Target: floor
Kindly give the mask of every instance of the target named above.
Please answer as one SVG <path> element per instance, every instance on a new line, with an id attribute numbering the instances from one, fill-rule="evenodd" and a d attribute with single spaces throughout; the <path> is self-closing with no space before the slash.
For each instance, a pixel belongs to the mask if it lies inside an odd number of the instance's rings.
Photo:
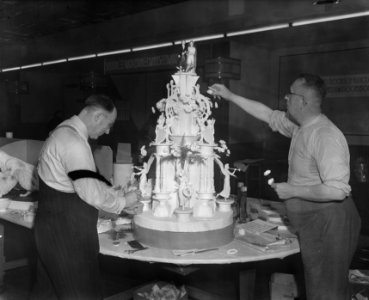
<path id="1" fill-rule="evenodd" d="M 235 300 L 239 298 L 238 291 L 238 273 L 245 270 L 245 266 L 232 264 L 223 266 L 209 265 L 198 268 L 178 271 L 172 269 L 167 265 L 128 261 L 107 256 L 101 256 L 100 258 L 105 298 L 111 300 L 122 300 L 131 299 L 131 297 L 123 298 L 115 298 L 112 296 L 127 290 L 133 290 L 150 282 L 161 281 L 174 284 L 179 288 L 181 284 L 194 286 L 214 293 L 224 300 Z M 30 287 L 30 283 L 32 278 L 30 267 L 26 266 L 6 271 L 4 278 L 4 284 L 0 292 L 0 300 L 23 300 L 28 298 Z M 258 276 L 254 298 L 260 300 L 270 300 L 269 294 L 268 277 L 270 274 L 271 270 L 284 272 L 295 271 L 290 268 L 295 268 L 297 257 L 291 257 L 284 260 L 271 260 L 248 268 L 256 268 Z M 356 292 L 363 291 L 363 295 L 368 296 L 367 287 L 355 286 Z M 369 238 L 360 241 L 359 246 L 368 246 Z M 357 265 L 357 260 L 352 261 L 357 267 L 362 265 Z"/>
<path id="2" fill-rule="evenodd" d="M 234 300 L 239 299 L 238 290 L 238 275 L 240 271 L 245 271 L 244 266 L 231 264 L 222 266 L 211 265 L 203 266 L 199 268 L 178 271 L 178 269 L 172 269 L 167 265 L 142 263 L 123 260 L 105 256 L 100 256 L 105 299 L 114 300 L 122 300 L 131 299 L 131 297 L 123 298 L 115 298 L 112 296 L 127 290 L 133 289 L 133 290 L 150 282 L 160 281 L 175 285 L 178 289 L 183 285 L 188 285 L 213 293 L 223 300 Z M 4 285 L 0 296 L 0 300 L 23 300 L 28 298 L 30 288 L 31 276 L 30 268 L 26 266 L 6 271 L 4 278 Z M 268 273 L 263 271 L 280 265 L 282 260 L 275 260 L 258 266 L 258 281 L 257 279 L 254 298 L 260 300 L 269 300 Z M 206 298 L 198 297 L 201 300 Z"/>
<path id="3" fill-rule="evenodd" d="M 6 271 L 4 278 L 4 284 L 1 290 L 0 296 L 0 300 L 22 300 L 27 299 L 29 293 L 30 283 L 29 285 L 30 279 L 30 273 L 28 267 L 21 267 L 13 270 Z"/>
<path id="4" fill-rule="evenodd" d="M 31 286 L 31 272 L 29 267 L 25 266 L 6 271 L 5 273 L 3 286 L 0 291 L 0 300 L 23 300 L 28 299 Z M 108 297 L 126 290 L 131 288 L 142 284 L 142 282 L 140 281 L 124 278 L 124 280 L 119 280 L 105 273 L 103 282 L 104 290 L 104 295 Z"/>

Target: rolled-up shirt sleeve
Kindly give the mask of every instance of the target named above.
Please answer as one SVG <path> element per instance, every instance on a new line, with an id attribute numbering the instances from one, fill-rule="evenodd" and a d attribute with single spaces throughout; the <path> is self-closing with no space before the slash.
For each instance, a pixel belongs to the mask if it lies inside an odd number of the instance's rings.
<path id="1" fill-rule="evenodd" d="M 269 123 L 270 128 L 274 131 L 279 133 L 289 138 L 291 138 L 294 130 L 299 127 L 297 125 L 288 119 L 285 112 L 274 110 L 270 116 Z"/>
<path id="2" fill-rule="evenodd" d="M 327 185 L 344 191 L 348 196 L 352 189 L 348 183 L 350 175 L 349 162 L 349 152 L 343 136 L 337 135 L 334 129 L 326 127 L 327 128 L 321 128 L 314 141 L 315 147 L 313 147 L 315 153 L 314 154 L 317 164 L 322 182 Z"/>
<path id="3" fill-rule="evenodd" d="M 126 201 L 124 197 L 118 196 L 118 191 L 115 191 L 113 188 L 109 187 L 104 183 L 96 179 L 90 178 L 82 178 L 74 181 L 74 185 L 76 192 L 79 196 L 79 197 L 92 206 L 98 209 L 104 210 L 104 211 L 118 214 L 122 211 L 125 206 Z"/>
<path id="4" fill-rule="evenodd" d="M 120 213 L 123 209 L 126 203 L 125 198 L 119 195 L 117 191 L 110 187 L 105 183 L 97 179 L 91 178 L 81 178 L 73 181 L 73 185 L 78 196 L 84 201 L 98 209 L 113 213 Z M 66 173 L 77 170 L 88 170 L 96 172 L 96 169 L 91 150 L 87 144 L 84 144 L 79 141 L 71 142 L 68 147 L 66 147 L 61 160 Z"/>

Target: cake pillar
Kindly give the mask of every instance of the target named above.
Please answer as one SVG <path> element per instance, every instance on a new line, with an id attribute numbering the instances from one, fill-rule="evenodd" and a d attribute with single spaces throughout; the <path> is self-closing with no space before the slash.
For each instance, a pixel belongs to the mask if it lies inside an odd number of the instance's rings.
<path id="1" fill-rule="evenodd" d="M 170 150 L 169 149 L 169 145 L 156 145 L 156 172 L 155 176 L 156 176 L 155 184 L 154 193 L 167 192 L 167 190 L 165 190 L 166 185 L 165 181 L 168 174 L 164 174 L 166 170 L 165 169 L 165 165 L 163 159 L 164 158 L 169 155 Z"/>
<path id="2" fill-rule="evenodd" d="M 215 191 L 214 186 L 214 167 L 213 150 L 213 146 L 205 144 L 201 144 L 200 147 L 200 153 L 203 158 L 203 162 L 200 167 L 200 182 L 201 180 L 200 188 L 198 194 L 198 199 L 194 207 L 194 217 L 203 218 L 208 218 L 213 216 L 215 211 L 216 206 L 214 196 Z"/>
<path id="3" fill-rule="evenodd" d="M 155 194 L 160 192 L 160 164 L 161 158 L 159 154 L 157 153 L 155 154 L 156 158 L 156 162 L 155 175 L 155 181 L 154 192 Z"/>
<path id="4" fill-rule="evenodd" d="M 171 160 L 166 159 L 170 153 L 170 148 L 169 144 L 164 144 L 162 145 L 156 145 L 156 177 L 153 200 L 154 200 L 153 207 L 154 215 L 159 217 L 166 216 L 171 216 L 173 212 L 178 205 L 178 198 L 176 194 L 175 179 L 175 168 Z M 161 201 L 165 202 L 164 206 Z M 166 213 L 162 212 L 167 209 Z M 158 207 L 160 204 L 160 208 Z M 166 200 L 159 200 L 164 199 Z"/>
<path id="5" fill-rule="evenodd" d="M 200 146 L 200 151 L 201 155 L 204 159 L 202 164 L 201 165 L 200 169 L 201 175 L 201 179 L 200 179 L 202 183 L 200 187 L 200 193 L 204 193 L 213 194 L 215 193 L 214 182 L 214 169 L 213 146 L 204 144 Z"/>

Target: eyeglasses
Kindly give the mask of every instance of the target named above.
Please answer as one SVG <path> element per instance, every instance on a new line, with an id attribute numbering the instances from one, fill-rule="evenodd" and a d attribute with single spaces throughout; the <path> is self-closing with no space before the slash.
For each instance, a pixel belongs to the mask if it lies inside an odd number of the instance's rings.
<path id="1" fill-rule="evenodd" d="M 298 96 L 302 98 L 305 103 L 305 99 L 304 95 L 299 94 L 291 92 L 290 92 L 285 94 L 285 98 L 286 100 L 290 100 L 292 96 Z"/>

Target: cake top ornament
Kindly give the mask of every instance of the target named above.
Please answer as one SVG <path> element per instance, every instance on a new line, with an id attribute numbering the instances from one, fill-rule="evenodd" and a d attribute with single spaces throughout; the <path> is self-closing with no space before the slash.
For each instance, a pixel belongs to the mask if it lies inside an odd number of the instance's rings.
<path id="1" fill-rule="evenodd" d="M 181 44 L 182 45 L 182 49 L 180 54 L 178 56 L 179 60 L 178 64 L 179 64 L 177 68 L 179 71 L 180 72 L 185 72 L 186 68 L 186 45 L 184 39 Z"/>
<path id="2" fill-rule="evenodd" d="M 191 40 L 188 45 L 187 47 L 186 56 L 186 72 L 192 73 L 196 74 L 195 69 L 196 71 L 197 55 L 197 51 L 194 45 L 194 42 Z"/>
<path id="3" fill-rule="evenodd" d="M 178 64 L 177 68 L 180 74 L 181 73 L 188 73 L 196 75 L 197 55 L 197 51 L 193 41 L 191 40 L 187 45 L 187 49 L 186 46 L 186 42 L 183 40 L 181 43 L 182 47 L 181 52 L 178 56 Z"/>

